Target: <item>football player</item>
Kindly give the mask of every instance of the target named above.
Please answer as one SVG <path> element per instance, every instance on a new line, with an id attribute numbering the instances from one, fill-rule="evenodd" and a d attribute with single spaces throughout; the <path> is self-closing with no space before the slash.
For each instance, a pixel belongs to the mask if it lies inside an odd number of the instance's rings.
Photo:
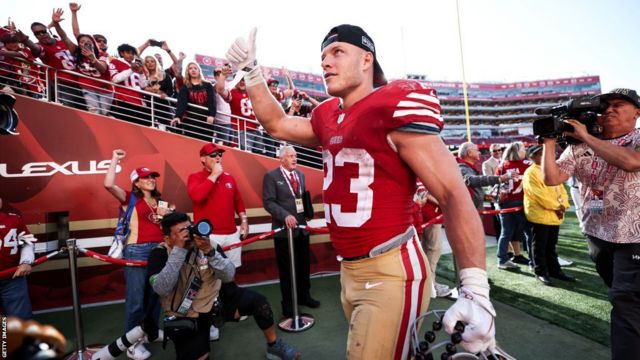
<path id="1" fill-rule="evenodd" d="M 279 139 L 313 147 L 322 146 L 324 167 L 323 195 L 325 216 L 334 248 L 341 257 L 341 300 L 349 325 L 346 356 L 351 359 L 406 359 L 409 355 L 410 328 L 415 318 L 428 307 L 430 287 L 428 280 L 428 264 L 412 222 L 412 198 L 416 188 L 416 174 L 438 200 L 446 218 L 448 234 L 460 270 L 461 288 L 459 298 L 444 317 L 445 329 L 451 334 L 457 321 L 466 323 L 462 344 L 469 351 L 476 352 L 495 347 L 495 312 L 489 298 L 489 286 L 485 270 L 485 249 L 481 221 L 469 197 L 454 159 L 438 135 L 443 127 L 440 105 L 435 91 L 413 81 L 395 81 L 388 84 L 377 60 L 374 42 L 359 26 L 342 25 L 332 28 L 322 42 L 322 67 L 328 94 L 334 96 L 315 108 L 310 119 L 287 116 L 268 91 L 256 60 L 255 28 L 246 39 L 238 38 L 227 52 L 227 58 L 246 73 L 244 78 L 256 117 L 270 134 Z"/>
<path id="2" fill-rule="evenodd" d="M 4 270 L 15 267 L 18 267 L 11 278 L 0 279 L 0 307 L 4 316 L 16 316 L 22 319 L 27 320 L 32 318 L 32 309 L 27 286 L 26 275 L 31 274 L 31 265 L 34 260 L 34 251 L 33 242 L 38 241 L 28 230 L 20 216 L 16 214 L 2 211 L 2 198 L 0 198 L 0 270 Z"/>

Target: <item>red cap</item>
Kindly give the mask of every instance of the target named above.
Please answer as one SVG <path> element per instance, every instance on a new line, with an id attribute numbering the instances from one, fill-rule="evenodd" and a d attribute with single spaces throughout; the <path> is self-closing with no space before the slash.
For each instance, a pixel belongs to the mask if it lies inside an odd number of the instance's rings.
<path id="1" fill-rule="evenodd" d="M 206 156 L 214 152 L 218 151 L 225 152 L 225 149 L 213 143 L 206 143 L 200 150 L 200 156 Z"/>
<path id="2" fill-rule="evenodd" d="M 150 169 L 145 167 L 141 167 L 132 171 L 130 175 L 131 182 L 133 183 L 137 180 L 142 177 L 145 177 L 151 175 L 158 177 L 161 175 L 158 172 L 150 170 Z"/>

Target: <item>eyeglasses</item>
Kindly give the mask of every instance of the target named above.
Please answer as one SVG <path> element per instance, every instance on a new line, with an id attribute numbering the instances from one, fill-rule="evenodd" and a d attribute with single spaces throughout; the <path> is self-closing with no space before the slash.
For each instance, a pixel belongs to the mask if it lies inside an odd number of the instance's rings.
<path id="1" fill-rule="evenodd" d="M 213 152 L 208 155 L 210 158 L 221 157 L 223 156 L 223 152 Z"/>
<path id="2" fill-rule="evenodd" d="M 35 31 L 32 33 L 36 36 L 47 34 L 47 31 L 45 30 L 41 30 L 39 31 Z"/>

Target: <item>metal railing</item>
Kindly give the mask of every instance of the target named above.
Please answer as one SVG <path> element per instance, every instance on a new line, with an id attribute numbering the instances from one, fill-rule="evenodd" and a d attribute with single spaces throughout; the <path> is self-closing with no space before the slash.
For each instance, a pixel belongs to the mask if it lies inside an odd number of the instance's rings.
<path id="1" fill-rule="evenodd" d="M 57 103 L 79 109 L 113 117 L 140 125 L 152 127 L 159 130 L 234 147 L 240 150 L 266 156 L 276 157 L 281 147 L 289 144 L 272 138 L 266 130 L 262 129 L 257 121 L 219 111 L 218 115 L 227 116 L 233 124 L 221 123 L 217 116 L 212 125 L 207 122 L 207 108 L 192 104 L 187 105 L 187 116 L 181 119 L 181 125 L 170 125 L 175 116 L 177 100 L 146 91 L 140 90 L 70 71 L 55 69 L 40 63 L 23 62 L 21 69 L 9 62 L 0 61 L 0 87 L 9 86 L 15 93 Z M 322 169 L 322 153 L 316 150 L 294 145 L 298 155 L 298 164 Z M 59 77 L 62 73 L 74 75 L 79 81 Z M 248 123 L 254 124 L 257 130 L 239 131 L 246 127 Z M 124 88 L 129 95 L 117 91 Z M 40 86 L 29 85 L 37 82 Z M 24 71 L 27 65 L 30 71 Z M 141 85 L 146 87 L 145 80 Z M 83 79 L 92 80 L 89 83 Z"/>

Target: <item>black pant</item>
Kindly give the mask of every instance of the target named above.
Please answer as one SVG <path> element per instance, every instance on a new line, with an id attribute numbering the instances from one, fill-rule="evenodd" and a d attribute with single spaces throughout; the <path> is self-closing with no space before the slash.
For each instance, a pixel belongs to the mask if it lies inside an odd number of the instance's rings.
<path id="1" fill-rule="evenodd" d="M 198 330 L 194 333 L 188 333 L 171 339 L 173 340 L 175 349 L 177 360 L 195 360 L 210 352 L 209 330 L 212 324 L 212 318 L 211 314 L 203 314 L 201 313 L 197 319 Z"/>
<path id="2" fill-rule="evenodd" d="M 231 282 L 222 284 L 219 295 L 222 300 L 224 319 L 227 322 L 233 321 L 236 322 L 240 320 L 235 317 L 236 311 L 241 316 L 253 316 L 256 323 L 261 330 L 265 330 L 274 325 L 273 313 L 270 305 L 265 296 L 248 288 L 240 287 L 234 282 Z"/>
<path id="3" fill-rule="evenodd" d="M 293 237 L 294 248 L 295 270 L 298 302 L 301 303 L 310 297 L 310 264 L 309 241 L 309 235 L 300 230 L 294 230 L 294 239 Z M 276 257 L 279 273 L 283 312 L 287 313 L 292 311 L 293 300 L 291 287 L 290 254 L 289 256 L 288 238 L 274 237 L 274 245 L 276 253 Z"/>
<path id="4" fill-rule="evenodd" d="M 556 248 L 558 240 L 559 225 L 548 225 L 532 223 L 532 243 L 535 274 L 545 276 L 552 275 L 550 276 L 557 275 L 561 272 L 560 266 L 558 262 Z"/>
<path id="5" fill-rule="evenodd" d="M 611 318 L 611 331 L 612 359 L 616 360 L 623 359 L 640 359 L 640 243 L 619 244 L 607 242 L 592 236 L 588 235 L 587 239 L 591 259 L 595 262 L 597 272 L 609 288 L 609 299 L 612 305 Z"/>

